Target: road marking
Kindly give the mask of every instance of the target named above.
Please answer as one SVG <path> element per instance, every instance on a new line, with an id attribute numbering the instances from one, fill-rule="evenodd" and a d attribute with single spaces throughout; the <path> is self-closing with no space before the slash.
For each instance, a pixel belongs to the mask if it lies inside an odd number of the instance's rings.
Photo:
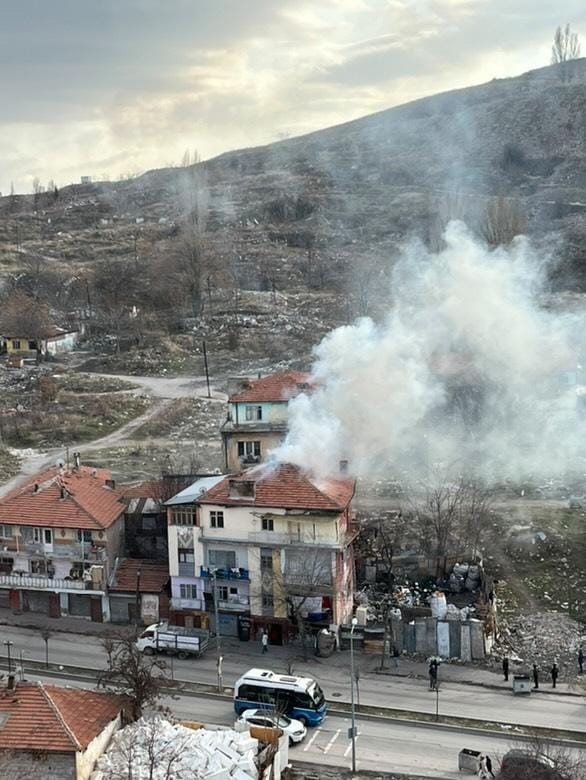
<path id="1" fill-rule="evenodd" d="M 304 748 L 304 752 L 308 751 L 312 745 L 319 733 L 321 732 L 321 728 L 317 728 L 309 741 L 305 746 Z"/>
<path id="2" fill-rule="evenodd" d="M 330 749 L 338 737 L 342 729 L 338 729 L 327 744 L 323 751 L 325 755 Z"/>
<path id="3" fill-rule="evenodd" d="M 344 757 L 347 757 L 349 754 L 352 746 L 352 742 L 350 738 L 349 743 L 344 753 Z M 357 741 L 359 736 L 360 736 L 360 732 L 357 732 L 355 739 L 355 743 Z"/>

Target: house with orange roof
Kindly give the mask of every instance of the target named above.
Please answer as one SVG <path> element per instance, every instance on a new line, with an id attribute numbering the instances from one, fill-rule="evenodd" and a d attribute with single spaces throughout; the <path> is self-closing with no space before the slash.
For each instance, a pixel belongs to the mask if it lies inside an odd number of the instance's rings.
<path id="1" fill-rule="evenodd" d="M 108 470 L 83 467 L 77 458 L 73 468 L 55 467 L 36 475 L 0 499 L 0 605 L 17 610 L 39 612 L 53 617 L 76 616 L 98 622 L 110 621 L 108 583 L 114 572 L 123 547 L 124 517 L 126 506 Z"/>
<path id="2" fill-rule="evenodd" d="M 354 584 L 352 542 L 354 534 L 351 505 L 356 483 L 343 474 L 334 479 L 320 480 L 291 464 L 263 464 L 234 475 L 219 477 L 201 494 L 191 496 L 190 507 L 172 499 L 168 504 L 169 540 L 169 564 L 172 586 L 172 620 L 182 625 L 193 625 L 200 612 L 207 612 L 213 626 L 217 606 L 220 632 L 225 635 L 246 635 L 251 627 L 253 635 L 266 628 L 273 643 L 285 643 L 300 614 L 314 628 L 337 626 L 352 614 Z"/>
<path id="3" fill-rule="evenodd" d="M 287 432 L 289 401 L 302 392 L 310 392 L 312 388 L 309 374 L 298 371 L 288 370 L 252 380 L 246 379 L 241 381 L 238 389 L 229 396 L 227 418 L 221 429 L 223 443 L 224 465 L 226 471 L 237 472 L 252 465 L 266 461 L 268 453 L 282 442 Z"/>
<path id="4" fill-rule="evenodd" d="M 6 780 L 29 778 L 37 780 L 89 780 L 97 760 L 106 749 L 114 733 L 124 724 L 128 703 L 125 698 L 114 694 L 33 682 L 17 682 L 10 676 L 0 689 L 0 776 Z"/>

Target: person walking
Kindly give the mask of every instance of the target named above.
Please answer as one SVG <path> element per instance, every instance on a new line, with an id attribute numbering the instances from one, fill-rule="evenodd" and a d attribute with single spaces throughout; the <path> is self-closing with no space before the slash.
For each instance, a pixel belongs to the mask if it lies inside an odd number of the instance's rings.
<path id="1" fill-rule="evenodd" d="M 487 780 L 488 777 L 486 761 L 486 757 L 483 753 L 479 759 L 479 763 L 478 774 L 479 780 Z"/>
<path id="2" fill-rule="evenodd" d="M 493 778 L 495 777 L 493 772 L 492 765 L 492 761 L 489 755 L 488 754 L 484 756 L 485 762 L 486 774 L 487 778 Z"/>
<path id="3" fill-rule="evenodd" d="M 539 671 L 537 666 L 534 662 L 532 669 L 532 673 L 534 685 L 534 690 L 540 689 L 539 688 Z"/>
<path id="4" fill-rule="evenodd" d="M 509 659 L 506 655 L 503 659 L 502 664 L 502 668 L 504 677 L 504 681 L 508 681 L 509 677 Z"/>
<path id="5" fill-rule="evenodd" d="M 552 687 L 556 689 L 556 685 L 559 672 L 558 667 L 556 662 L 554 662 L 551 669 Z"/>
<path id="6" fill-rule="evenodd" d="M 262 649 L 262 654 L 266 654 L 268 651 L 269 637 L 267 632 L 264 628 L 261 639 Z"/>
<path id="7" fill-rule="evenodd" d="M 435 691 L 437 684 L 437 662 L 435 658 L 432 658 L 429 665 L 429 678 L 430 684 L 429 691 Z"/>
<path id="8" fill-rule="evenodd" d="M 584 655 L 582 646 L 580 646 L 578 653 L 578 658 L 579 674 L 583 674 Z"/>

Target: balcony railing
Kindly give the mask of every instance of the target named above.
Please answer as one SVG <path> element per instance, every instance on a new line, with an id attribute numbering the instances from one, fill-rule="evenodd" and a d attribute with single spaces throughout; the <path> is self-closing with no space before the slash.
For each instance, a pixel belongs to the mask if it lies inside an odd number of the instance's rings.
<path id="1" fill-rule="evenodd" d="M 187 609 L 194 610 L 201 610 L 205 609 L 205 603 L 203 599 L 186 599 L 174 597 L 171 600 L 171 608 L 177 610 Z"/>
<path id="2" fill-rule="evenodd" d="M 269 531 L 260 531 L 256 532 L 251 532 L 247 535 L 249 541 L 256 544 L 263 544 L 269 546 L 277 545 L 282 546 L 309 546 L 336 549 L 340 549 L 346 545 L 346 541 L 345 537 L 341 540 L 336 540 L 334 536 L 330 534 L 308 534 L 284 533 Z"/>
<path id="3" fill-rule="evenodd" d="M 105 557 L 105 548 L 92 546 L 89 542 L 87 543 L 58 544 L 46 545 L 42 543 L 29 542 L 25 542 L 20 545 L 20 551 L 29 555 L 37 555 L 60 559 L 65 558 L 73 560 L 81 560 L 101 562 Z"/>
<path id="4" fill-rule="evenodd" d="M 250 581 L 249 570 L 244 568 L 217 568 L 200 566 L 200 576 L 204 578 L 213 578 L 215 573 L 216 578 L 219 580 L 243 580 Z"/>
<path id="5" fill-rule="evenodd" d="M 225 611 L 238 611 L 247 610 L 249 607 L 249 599 L 246 597 L 239 597 L 238 599 L 230 600 L 218 600 L 218 608 Z"/>
<path id="6" fill-rule="evenodd" d="M 67 590 L 76 591 L 97 590 L 103 592 L 103 588 L 91 581 L 76 580 L 70 579 L 51 578 L 38 575 L 6 575 L 0 575 L 0 587 L 8 587 L 21 589 L 58 591 Z"/>

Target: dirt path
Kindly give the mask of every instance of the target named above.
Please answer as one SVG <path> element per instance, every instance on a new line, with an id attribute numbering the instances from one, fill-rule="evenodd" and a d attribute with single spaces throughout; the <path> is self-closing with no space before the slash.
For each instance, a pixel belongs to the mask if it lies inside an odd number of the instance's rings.
<path id="1" fill-rule="evenodd" d="M 69 453 L 76 451 L 82 453 L 86 451 L 125 445 L 133 441 L 133 434 L 138 428 L 172 404 L 172 400 L 185 397 L 207 397 L 207 388 L 204 377 L 145 377 L 105 374 L 96 374 L 100 376 L 118 379 L 134 383 L 138 387 L 132 392 L 151 396 L 155 401 L 145 413 L 135 418 L 117 430 L 101 438 L 78 444 L 73 443 L 69 445 Z M 41 452 L 23 456 L 19 474 L 7 482 L 0 486 L 0 498 L 19 484 L 38 472 L 53 466 L 59 461 L 65 461 L 67 452 L 66 447 L 57 447 Z M 212 390 L 212 400 L 218 403 L 225 403 L 228 398 L 225 394 Z M 149 440 L 156 443 L 156 437 Z"/>

